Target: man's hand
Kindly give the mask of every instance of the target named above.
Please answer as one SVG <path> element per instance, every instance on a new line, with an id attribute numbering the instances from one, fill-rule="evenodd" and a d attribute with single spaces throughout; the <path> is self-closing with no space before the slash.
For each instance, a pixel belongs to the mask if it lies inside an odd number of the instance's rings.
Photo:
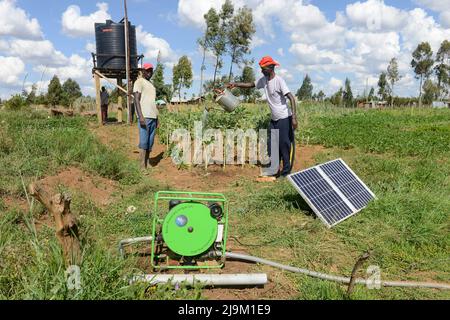
<path id="1" fill-rule="evenodd" d="M 145 119 L 143 117 L 139 117 L 139 122 L 141 127 L 146 128 L 146 126 Z"/>
<path id="2" fill-rule="evenodd" d="M 292 120 L 292 126 L 294 130 L 296 130 L 298 126 L 298 123 L 296 118 L 295 115 L 293 115 Z"/>

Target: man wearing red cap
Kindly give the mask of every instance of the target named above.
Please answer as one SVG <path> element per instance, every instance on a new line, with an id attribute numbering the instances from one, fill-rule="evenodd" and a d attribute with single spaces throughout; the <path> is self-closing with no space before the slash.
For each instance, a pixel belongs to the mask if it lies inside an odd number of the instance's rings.
<path id="1" fill-rule="evenodd" d="M 287 86 L 284 80 L 279 76 L 275 74 L 275 66 L 279 66 L 279 63 L 274 60 L 269 56 L 264 56 L 259 63 L 263 76 L 254 83 L 231 83 L 226 86 L 231 89 L 235 87 L 244 88 L 251 88 L 264 89 L 265 93 L 271 112 L 271 120 L 269 128 L 270 132 L 273 128 L 278 130 L 279 144 L 279 153 L 283 162 L 283 167 L 278 176 L 285 177 L 290 173 L 292 168 L 290 161 L 291 144 L 295 142 L 293 131 L 297 128 L 296 109 L 296 102 L 294 97 Z M 269 147 L 268 145 L 269 156 L 271 156 L 271 136 L 269 133 Z M 288 108 L 287 100 L 288 98 L 292 109 Z M 277 176 L 279 173 L 272 173 Z"/>
<path id="2" fill-rule="evenodd" d="M 156 106 L 156 89 L 150 80 L 153 75 L 153 65 L 149 63 L 144 63 L 142 73 L 136 81 L 133 88 L 134 96 L 134 102 L 138 119 L 139 135 L 139 143 L 141 164 L 141 168 L 146 170 L 149 160 L 151 151 L 154 143 L 154 139 L 156 131 L 158 118 L 158 110 Z"/>

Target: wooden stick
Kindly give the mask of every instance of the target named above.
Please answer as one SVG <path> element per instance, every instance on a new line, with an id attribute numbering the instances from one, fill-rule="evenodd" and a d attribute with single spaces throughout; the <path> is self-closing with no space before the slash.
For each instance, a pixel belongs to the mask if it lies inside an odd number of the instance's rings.
<path id="1" fill-rule="evenodd" d="M 96 94 L 96 103 L 98 122 L 100 124 L 102 124 L 101 102 L 100 91 L 100 80 L 99 76 L 97 72 L 95 72 L 94 77 L 95 86 Z"/>
<path id="2" fill-rule="evenodd" d="M 117 118 L 119 123 L 122 123 L 123 121 L 123 116 L 122 99 L 122 95 L 119 94 L 118 99 L 118 114 Z M 118 88 L 121 88 L 122 86 L 122 79 L 120 78 L 118 78 L 117 81 Z"/>
<path id="3" fill-rule="evenodd" d="M 97 75 L 97 76 L 102 78 L 117 88 L 125 93 L 127 93 L 127 91 L 117 84 L 115 83 L 104 75 L 97 70 L 94 72 L 94 76 Z M 133 98 L 132 94 L 131 97 Z"/>
<path id="4" fill-rule="evenodd" d="M 76 217 L 72 213 L 70 209 L 71 197 L 65 194 L 57 194 L 51 197 L 48 192 L 39 186 L 34 184 L 30 184 L 28 189 L 31 196 L 32 196 L 42 203 L 53 216 L 55 224 L 56 234 L 58 240 L 62 248 L 67 265 L 78 265 L 81 261 L 81 248 L 79 238 L 79 231 Z"/>

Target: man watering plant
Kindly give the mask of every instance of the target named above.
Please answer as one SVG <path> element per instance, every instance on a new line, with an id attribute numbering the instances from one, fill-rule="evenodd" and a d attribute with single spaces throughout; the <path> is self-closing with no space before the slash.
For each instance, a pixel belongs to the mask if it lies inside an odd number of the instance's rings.
<path id="1" fill-rule="evenodd" d="M 275 73 L 275 66 L 279 66 L 279 63 L 274 60 L 269 56 L 264 56 L 259 63 L 263 76 L 254 83 L 231 83 L 226 86 L 230 89 L 235 87 L 244 88 L 249 88 L 264 89 L 265 93 L 271 112 L 271 121 L 269 127 L 270 133 L 274 129 L 278 129 L 278 139 L 279 153 L 283 162 L 283 166 L 280 172 L 273 172 L 269 174 L 274 179 L 277 177 L 286 177 L 292 170 L 290 155 L 291 149 L 291 145 L 295 143 L 293 131 L 297 128 L 296 109 L 296 104 L 295 99 L 283 79 Z M 269 158 L 271 155 L 271 136 L 269 133 L 269 139 L 268 144 Z M 292 109 L 288 108 L 287 99 L 289 99 Z"/>
<path id="2" fill-rule="evenodd" d="M 150 155 L 154 142 L 158 119 L 158 110 L 155 102 L 156 98 L 156 89 L 150 80 L 153 75 L 153 65 L 149 63 L 145 63 L 143 67 L 142 74 L 135 82 L 133 90 L 135 107 L 138 119 L 139 135 L 140 160 L 142 169 L 146 169 L 149 161 Z"/>

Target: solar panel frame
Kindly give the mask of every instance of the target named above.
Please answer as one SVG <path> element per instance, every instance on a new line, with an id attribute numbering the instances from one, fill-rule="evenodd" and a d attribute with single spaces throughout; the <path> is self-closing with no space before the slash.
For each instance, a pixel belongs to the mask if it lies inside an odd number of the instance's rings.
<path id="1" fill-rule="evenodd" d="M 367 186 L 341 158 L 333 160 L 295 173 L 288 175 L 288 179 L 294 187 L 315 213 L 320 218 L 322 222 L 330 228 L 342 222 L 355 215 L 365 208 L 370 201 L 378 199 L 375 195 Z M 336 202 L 335 205 L 323 210 L 314 204 L 310 196 L 301 188 L 303 187 L 321 181 L 325 181 L 330 187 L 340 198 L 341 202 Z M 357 181 L 364 190 L 366 196 L 369 195 L 373 198 L 365 200 L 368 202 L 364 205 L 359 205 L 355 206 L 351 200 L 354 196 L 349 197 L 339 189 Z M 328 167 L 334 163 L 343 164 L 344 170 L 337 172 L 349 172 L 352 176 L 353 179 L 348 183 L 340 186 L 336 185 L 327 173 L 322 169 Z M 339 220 L 334 219 L 334 221 L 324 214 L 327 210 L 328 211 L 335 206 L 341 205 L 343 203 L 352 211 L 341 218 L 338 213 Z M 312 181 L 304 185 L 300 185 L 296 179 L 300 175 L 311 171 L 316 172 L 320 175 L 320 179 Z M 328 193 L 328 192 L 316 195 L 315 199 Z"/>

